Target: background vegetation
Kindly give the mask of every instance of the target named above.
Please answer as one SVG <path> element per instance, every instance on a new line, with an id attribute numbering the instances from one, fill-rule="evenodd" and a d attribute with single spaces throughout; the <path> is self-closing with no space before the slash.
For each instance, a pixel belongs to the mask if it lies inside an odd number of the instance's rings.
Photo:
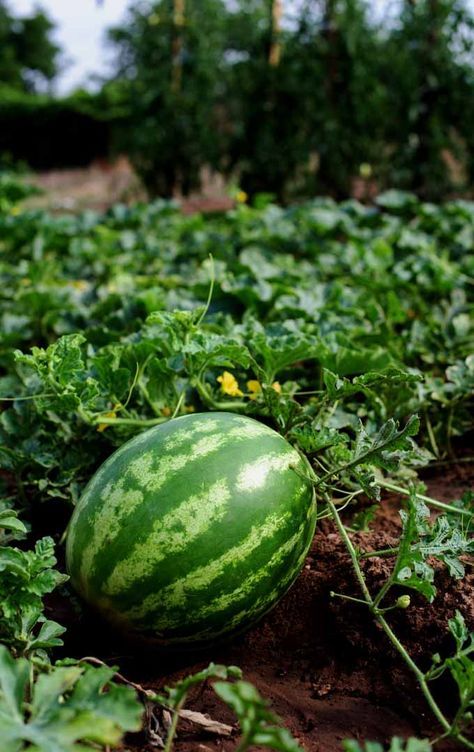
<path id="1" fill-rule="evenodd" d="M 31 93 L 43 89 L 56 75 L 58 50 L 50 40 L 51 23 L 42 12 L 18 24 L 4 2 L 0 2 L 0 75 L 4 86 L 0 98 L 0 151 L 26 160 L 36 167 L 82 164 L 89 158 L 119 150 L 128 154 L 151 195 L 169 196 L 178 190 L 186 194 L 199 187 L 203 166 L 209 166 L 236 180 L 246 193 L 271 192 L 281 200 L 318 193 L 342 198 L 356 191 L 364 195 L 387 186 L 413 190 L 428 200 L 467 190 L 474 170 L 474 110 L 473 11 L 465 0 L 405 0 L 387 5 L 382 18 L 369 0 L 236 0 L 230 3 L 223 0 L 159 0 L 155 2 L 132 2 L 124 24 L 109 31 L 109 41 L 116 53 L 115 74 L 98 95 L 89 95 L 84 115 L 84 93 L 57 103 L 46 97 L 31 99 Z M 45 156 L 25 147 L 25 129 L 32 128 L 32 141 L 46 142 L 40 129 L 46 120 L 55 149 Z M 85 129 L 89 146 L 86 154 L 70 141 L 71 131 Z"/>

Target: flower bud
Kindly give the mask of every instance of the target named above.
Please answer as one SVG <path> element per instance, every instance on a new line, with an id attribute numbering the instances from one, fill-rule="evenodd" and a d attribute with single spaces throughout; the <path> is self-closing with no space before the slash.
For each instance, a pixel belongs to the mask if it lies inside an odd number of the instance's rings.
<path id="1" fill-rule="evenodd" d="M 411 600 L 410 596 L 406 594 L 401 596 L 397 599 L 396 604 L 397 607 L 402 609 L 406 609 L 410 606 Z"/>

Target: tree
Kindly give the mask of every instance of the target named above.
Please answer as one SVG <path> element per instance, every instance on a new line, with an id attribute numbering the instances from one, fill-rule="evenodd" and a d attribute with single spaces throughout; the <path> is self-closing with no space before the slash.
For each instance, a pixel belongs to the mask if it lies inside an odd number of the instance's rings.
<path id="1" fill-rule="evenodd" d="M 401 186 L 414 190 L 427 198 L 438 199 L 450 190 L 463 187 L 462 165 L 468 168 L 463 180 L 467 184 L 472 177 L 474 139 L 472 126 L 474 115 L 474 79 L 473 62 L 474 40 L 474 18 L 463 0 L 404 0 L 401 16 L 386 42 L 386 63 L 383 74 L 387 86 L 391 93 L 391 116 L 387 131 L 387 142 L 392 145 L 394 178 Z M 456 176 L 450 166 L 457 156 L 461 173 Z"/>
<path id="2" fill-rule="evenodd" d="M 271 191 L 282 201 L 303 193 L 330 193 L 338 197 L 350 195 L 352 181 L 363 163 L 379 164 L 384 157 L 383 140 L 387 102 L 386 90 L 379 80 L 382 51 L 377 27 L 368 21 L 368 6 L 364 0 L 310 0 L 293 7 L 293 18 L 281 23 L 282 5 L 275 0 L 240 0 L 233 25 L 237 30 L 239 17 L 247 21 L 246 34 L 240 29 L 241 59 L 228 73 L 230 80 L 227 101 L 232 109 L 229 120 L 232 133 L 230 148 L 231 166 L 239 169 L 241 186 L 248 192 Z"/>
<path id="3" fill-rule="evenodd" d="M 60 49 L 51 39 L 51 34 L 55 26 L 46 14 L 40 10 L 35 11 L 32 15 L 22 18 L 15 18 L 5 0 L 0 0 L 0 82 L 23 91 L 34 92 L 46 84 L 51 83 L 57 73 L 57 60 Z"/>
<path id="4" fill-rule="evenodd" d="M 359 174 L 361 165 L 367 163 L 381 170 L 384 162 L 384 138 L 387 116 L 387 91 L 379 77 L 383 53 L 377 25 L 369 19 L 370 5 L 364 0 L 313 0 L 307 3 L 300 19 L 295 46 L 300 59 L 301 95 L 306 104 L 304 116 L 311 152 L 317 155 L 317 167 L 310 178 L 310 185 L 315 192 L 332 194 L 339 198 L 350 195 L 353 178 Z"/>
<path id="5" fill-rule="evenodd" d="M 222 0 L 201 0 L 187 3 L 183 0 L 160 0 L 154 3 L 138 4 L 130 9 L 126 24 L 110 31 L 110 38 L 118 53 L 117 77 L 124 79 L 128 87 L 129 103 L 128 131 L 125 135 L 125 143 L 135 167 L 152 195 L 171 196 L 178 190 L 185 195 L 200 184 L 200 172 L 203 164 L 217 164 L 220 155 L 218 122 L 219 112 L 217 105 L 221 94 L 220 87 L 219 67 L 224 56 L 222 36 L 227 10 Z"/>

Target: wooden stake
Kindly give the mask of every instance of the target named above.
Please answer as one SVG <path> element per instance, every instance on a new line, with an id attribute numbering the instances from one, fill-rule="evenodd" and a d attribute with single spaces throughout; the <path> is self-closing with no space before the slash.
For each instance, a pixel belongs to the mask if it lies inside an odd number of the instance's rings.
<path id="1" fill-rule="evenodd" d="M 268 61 L 270 66 L 275 67 L 279 65 L 281 57 L 281 32 L 282 6 L 282 0 L 271 0 L 271 41 Z"/>
<path id="2" fill-rule="evenodd" d="M 171 87 L 174 92 L 180 92 L 182 83 L 182 68 L 183 34 L 182 30 L 185 22 L 185 0 L 173 0 L 173 27 L 172 50 L 172 78 Z"/>

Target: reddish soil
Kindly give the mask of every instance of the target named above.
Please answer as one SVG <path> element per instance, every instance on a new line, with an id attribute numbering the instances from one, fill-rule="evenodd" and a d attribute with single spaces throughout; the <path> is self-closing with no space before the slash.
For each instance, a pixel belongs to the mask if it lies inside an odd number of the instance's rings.
<path id="1" fill-rule="evenodd" d="M 120 665 L 123 675 L 147 688 L 157 689 L 205 666 L 211 661 L 240 666 L 246 679 L 254 683 L 285 724 L 308 752 L 341 752 L 343 739 L 373 740 L 385 743 L 394 735 L 435 737 L 439 730 L 412 676 L 373 621 L 365 606 L 330 597 L 331 591 L 359 596 L 348 556 L 332 524 L 324 520 L 320 525 L 302 575 L 276 608 L 256 627 L 230 644 L 197 654 L 161 655 L 148 652 L 141 654 L 111 642 L 112 637 L 107 629 L 97 631 L 97 622 L 86 619 L 69 627 L 68 653 L 96 655 Z M 474 626 L 474 575 L 471 567 L 463 581 L 452 580 L 441 569 L 436 576 L 438 595 L 431 606 L 414 594 L 410 608 L 396 611 L 390 621 L 397 634 L 421 667 L 427 667 L 433 652 L 448 653 L 452 648 L 446 622 L 459 608 L 472 630 Z M 372 550 L 394 546 L 400 526 L 396 496 L 386 496 L 381 505 L 371 532 L 354 534 L 354 539 L 361 548 Z M 426 480 L 431 494 L 442 500 L 459 498 L 465 490 L 474 486 L 474 465 L 467 464 L 430 470 Z M 175 752 L 230 752 L 237 746 L 238 732 L 230 738 L 210 736 L 201 728 L 185 721 L 180 724 Z M 214 694 L 210 686 L 204 686 L 192 693 L 186 706 L 227 724 L 235 723 L 232 715 Z M 375 590 L 390 569 L 390 559 L 373 558 L 365 560 L 364 567 L 369 585 Z M 438 680 L 437 698 L 449 714 L 456 706 L 456 689 L 449 679 Z M 144 734 L 128 738 L 126 748 L 135 752 L 151 752 L 158 747 Z M 461 748 L 450 742 L 435 747 L 440 752 L 453 752 Z M 63 614 L 55 614 L 60 621 Z"/>
<path id="2" fill-rule="evenodd" d="M 58 169 L 31 175 L 31 182 L 42 191 L 41 195 L 30 198 L 26 203 L 27 207 L 44 209 L 48 211 L 63 213 L 68 212 L 75 213 L 89 209 L 101 212 L 107 210 L 119 201 L 127 204 L 147 200 L 146 193 L 127 158 L 122 155 L 113 164 L 101 159 L 85 168 Z M 204 168 L 202 174 L 202 187 L 200 191 L 187 197 L 176 195 L 183 213 L 227 211 L 234 206 L 234 202 L 230 197 L 230 190 L 223 177 Z"/>

